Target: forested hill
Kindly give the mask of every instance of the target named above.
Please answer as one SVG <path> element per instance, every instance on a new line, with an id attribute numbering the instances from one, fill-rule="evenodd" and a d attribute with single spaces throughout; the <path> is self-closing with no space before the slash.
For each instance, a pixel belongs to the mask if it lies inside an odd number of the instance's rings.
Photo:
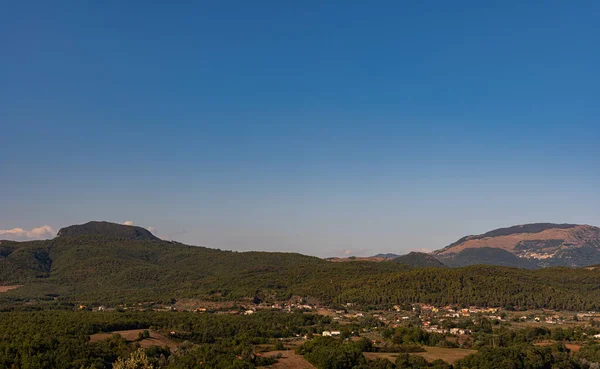
<path id="1" fill-rule="evenodd" d="M 123 302 L 162 301 L 184 298 L 197 298 L 213 300 L 253 300 L 271 301 L 288 299 L 293 295 L 310 297 L 325 304 L 338 304 L 350 302 L 366 305 L 385 305 L 414 303 L 507 306 L 529 308 L 546 307 L 558 309 L 587 310 L 600 308 L 600 270 L 557 268 L 534 270 L 486 266 L 475 266 L 459 268 L 418 268 L 390 261 L 338 263 L 300 254 L 267 252 L 231 252 L 164 241 L 153 236 L 140 238 L 126 230 L 104 234 L 99 227 L 92 227 L 92 232 L 64 233 L 52 240 L 27 242 L 1 241 L 0 246 L 0 285 L 25 285 L 0 295 L 2 304 L 56 299 L 58 303 L 117 304 Z"/>
<path id="2" fill-rule="evenodd" d="M 412 266 L 423 267 L 446 267 L 443 263 L 436 259 L 433 255 L 425 253 L 419 252 L 411 252 L 405 255 L 399 256 L 393 259 L 394 263 L 404 264 Z"/>
<path id="3" fill-rule="evenodd" d="M 124 225 L 107 222 L 92 221 L 82 225 L 74 225 L 60 229 L 58 233 L 58 237 L 71 237 L 97 235 L 118 239 L 139 240 L 159 240 L 159 238 L 153 235 L 151 232 L 144 228 L 130 225 Z"/>

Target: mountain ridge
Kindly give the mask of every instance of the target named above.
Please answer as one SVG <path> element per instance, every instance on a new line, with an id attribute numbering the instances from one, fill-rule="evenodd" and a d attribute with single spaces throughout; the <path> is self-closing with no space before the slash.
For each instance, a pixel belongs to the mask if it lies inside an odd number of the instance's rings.
<path id="1" fill-rule="evenodd" d="M 496 229 L 479 235 L 466 236 L 439 250 L 435 250 L 432 254 L 446 264 L 455 266 L 470 265 L 483 261 L 488 264 L 535 268 L 554 266 L 582 267 L 587 265 L 598 264 L 600 260 L 600 228 L 588 225 L 543 223 L 533 223 Z M 504 251 L 491 251 L 491 249 Z"/>
<path id="2" fill-rule="evenodd" d="M 452 268 L 433 268 L 407 265 L 389 260 L 378 262 L 355 260 L 351 262 L 335 262 L 295 253 L 225 251 L 167 241 L 125 237 L 114 229 L 131 231 L 119 225 L 108 227 L 108 234 L 93 227 L 76 228 L 77 232 L 64 234 L 51 240 L 18 242 L 8 241 L 0 244 L 0 285 L 23 285 L 17 289 L 0 294 L 0 304 L 62 304 L 69 308 L 81 304 L 112 305 L 150 301 L 166 302 L 175 299 L 200 299 L 204 301 L 252 301 L 256 297 L 262 301 L 282 301 L 297 296 L 328 305 L 352 303 L 386 307 L 417 302 L 440 304 L 456 304 L 534 308 L 544 307 L 560 309 L 593 310 L 600 307 L 600 270 L 556 268 L 532 270 L 483 265 Z M 412 254 L 418 258 L 427 254 Z"/>

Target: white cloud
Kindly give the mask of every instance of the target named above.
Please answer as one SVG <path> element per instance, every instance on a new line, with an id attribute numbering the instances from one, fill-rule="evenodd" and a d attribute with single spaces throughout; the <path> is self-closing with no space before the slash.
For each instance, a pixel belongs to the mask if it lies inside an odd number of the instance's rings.
<path id="1" fill-rule="evenodd" d="M 48 225 L 38 227 L 28 230 L 21 228 L 16 228 L 5 230 L 0 230 L 0 238 L 20 241 L 46 239 L 53 238 L 56 236 L 56 232 Z"/>
<path id="2" fill-rule="evenodd" d="M 148 226 L 150 227 L 143 227 L 155 235 L 156 235 L 157 229 L 154 227 Z M 123 224 L 123 225 L 132 226 L 134 225 L 134 222 L 132 221 L 125 221 Z M 157 236 L 157 237 L 161 238 L 158 236 Z"/>
<path id="3" fill-rule="evenodd" d="M 371 252 L 371 250 L 367 249 L 337 249 L 332 251 L 332 252 L 327 254 L 327 256 L 336 257 L 346 257 L 355 256 L 360 257 L 369 256 L 369 252 Z"/>
<path id="4" fill-rule="evenodd" d="M 415 249 L 410 249 L 410 251 L 412 251 L 424 253 L 430 253 L 434 250 L 433 249 L 427 248 L 417 248 Z"/>

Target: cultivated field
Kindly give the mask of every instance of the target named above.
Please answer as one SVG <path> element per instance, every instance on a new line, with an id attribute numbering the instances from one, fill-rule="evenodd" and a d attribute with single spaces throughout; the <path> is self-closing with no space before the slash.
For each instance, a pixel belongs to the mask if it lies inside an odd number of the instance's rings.
<path id="1" fill-rule="evenodd" d="M 577 352 L 581 349 L 582 345 L 581 344 L 571 343 L 565 343 L 565 347 L 572 351 L 573 352 Z M 553 341 L 545 341 L 543 342 L 538 342 L 534 343 L 534 345 L 539 346 L 549 346 L 557 343 L 559 342 Z"/>
<path id="2" fill-rule="evenodd" d="M 441 359 L 449 363 L 453 363 L 456 361 L 476 352 L 476 350 L 455 348 L 446 348 L 432 347 L 424 346 L 426 352 L 419 353 L 415 353 L 415 354 L 423 357 L 430 362 L 431 362 L 437 359 Z"/>
<path id="3" fill-rule="evenodd" d="M 294 350 L 285 350 L 281 351 L 272 351 L 264 355 L 271 357 L 280 354 L 282 355 L 274 365 L 268 367 L 268 368 L 281 369 L 316 369 L 314 366 L 304 359 L 304 357 L 295 353 Z"/>
<path id="4" fill-rule="evenodd" d="M 431 362 L 438 359 L 441 359 L 446 362 L 452 363 L 469 355 L 478 351 L 475 350 L 452 348 L 447 348 L 429 347 L 425 346 L 425 352 L 415 353 L 410 355 L 418 355 L 424 357 L 427 361 Z M 398 356 L 398 353 L 381 353 L 365 352 L 364 355 L 370 360 L 381 358 L 387 359 L 394 362 Z"/>
<path id="5" fill-rule="evenodd" d="M 10 290 L 12 290 L 16 289 L 20 287 L 23 287 L 23 285 L 11 285 L 7 286 L 0 286 L 0 293 L 4 293 Z"/>
<path id="6" fill-rule="evenodd" d="M 112 335 L 117 334 L 121 335 L 123 338 L 130 342 L 138 342 L 142 347 L 147 348 L 151 346 L 167 346 L 172 349 L 177 347 L 177 343 L 165 336 L 158 332 L 150 331 L 150 338 L 146 338 L 142 340 L 137 341 L 139 334 L 145 330 L 142 329 L 136 329 L 132 330 L 116 331 L 108 333 L 100 333 L 94 334 L 90 336 L 90 342 L 97 342 L 111 337 Z"/>
<path id="7" fill-rule="evenodd" d="M 372 360 L 380 359 L 381 358 L 386 359 L 392 362 L 395 362 L 399 354 L 397 353 L 389 353 L 369 352 L 364 352 L 363 354 L 367 359 Z"/>

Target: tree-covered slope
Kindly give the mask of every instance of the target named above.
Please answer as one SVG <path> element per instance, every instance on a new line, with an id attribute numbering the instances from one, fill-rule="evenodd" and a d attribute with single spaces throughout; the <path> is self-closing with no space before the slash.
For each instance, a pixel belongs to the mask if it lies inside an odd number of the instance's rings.
<path id="1" fill-rule="evenodd" d="M 418 302 L 440 304 L 511 306 L 532 308 L 541 307 L 576 310 L 600 308 L 600 270 L 557 268 L 530 270 L 493 266 L 476 266 L 460 268 L 427 268 L 410 266 L 390 261 L 376 263 L 370 262 L 334 263 L 314 257 L 290 253 L 258 252 L 233 252 L 186 245 L 154 239 L 134 239 L 96 233 L 73 236 L 61 235 L 53 240 L 32 242 L 1 242 L 0 285 L 21 284 L 25 286 L 0 295 L 1 301 L 15 303 L 57 297 L 58 302 L 104 304 L 194 298 L 213 300 L 236 300 L 257 298 L 268 301 L 288 299 L 292 295 L 311 297 L 327 304 L 337 304 L 351 302 L 368 305 L 405 304 Z"/>
<path id="2" fill-rule="evenodd" d="M 117 224 L 103 221 L 92 221 L 81 225 L 74 225 L 60 229 L 58 233 L 58 237 L 70 237 L 100 235 L 117 239 L 142 240 L 160 240 L 146 229 L 138 226 Z"/>
<path id="3" fill-rule="evenodd" d="M 443 263 L 430 254 L 419 252 L 411 252 L 408 254 L 396 257 L 393 261 L 397 263 L 402 264 L 418 267 L 446 267 Z"/>
<path id="4" fill-rule="evenodd" d="M 30 280 L 38 278 L 44 278 L 49 276 L 52 264 L 49 254 L 49 241 L 18 242 L 10 241 L 0 241 L 0 284 L 11 284 Z"/>

